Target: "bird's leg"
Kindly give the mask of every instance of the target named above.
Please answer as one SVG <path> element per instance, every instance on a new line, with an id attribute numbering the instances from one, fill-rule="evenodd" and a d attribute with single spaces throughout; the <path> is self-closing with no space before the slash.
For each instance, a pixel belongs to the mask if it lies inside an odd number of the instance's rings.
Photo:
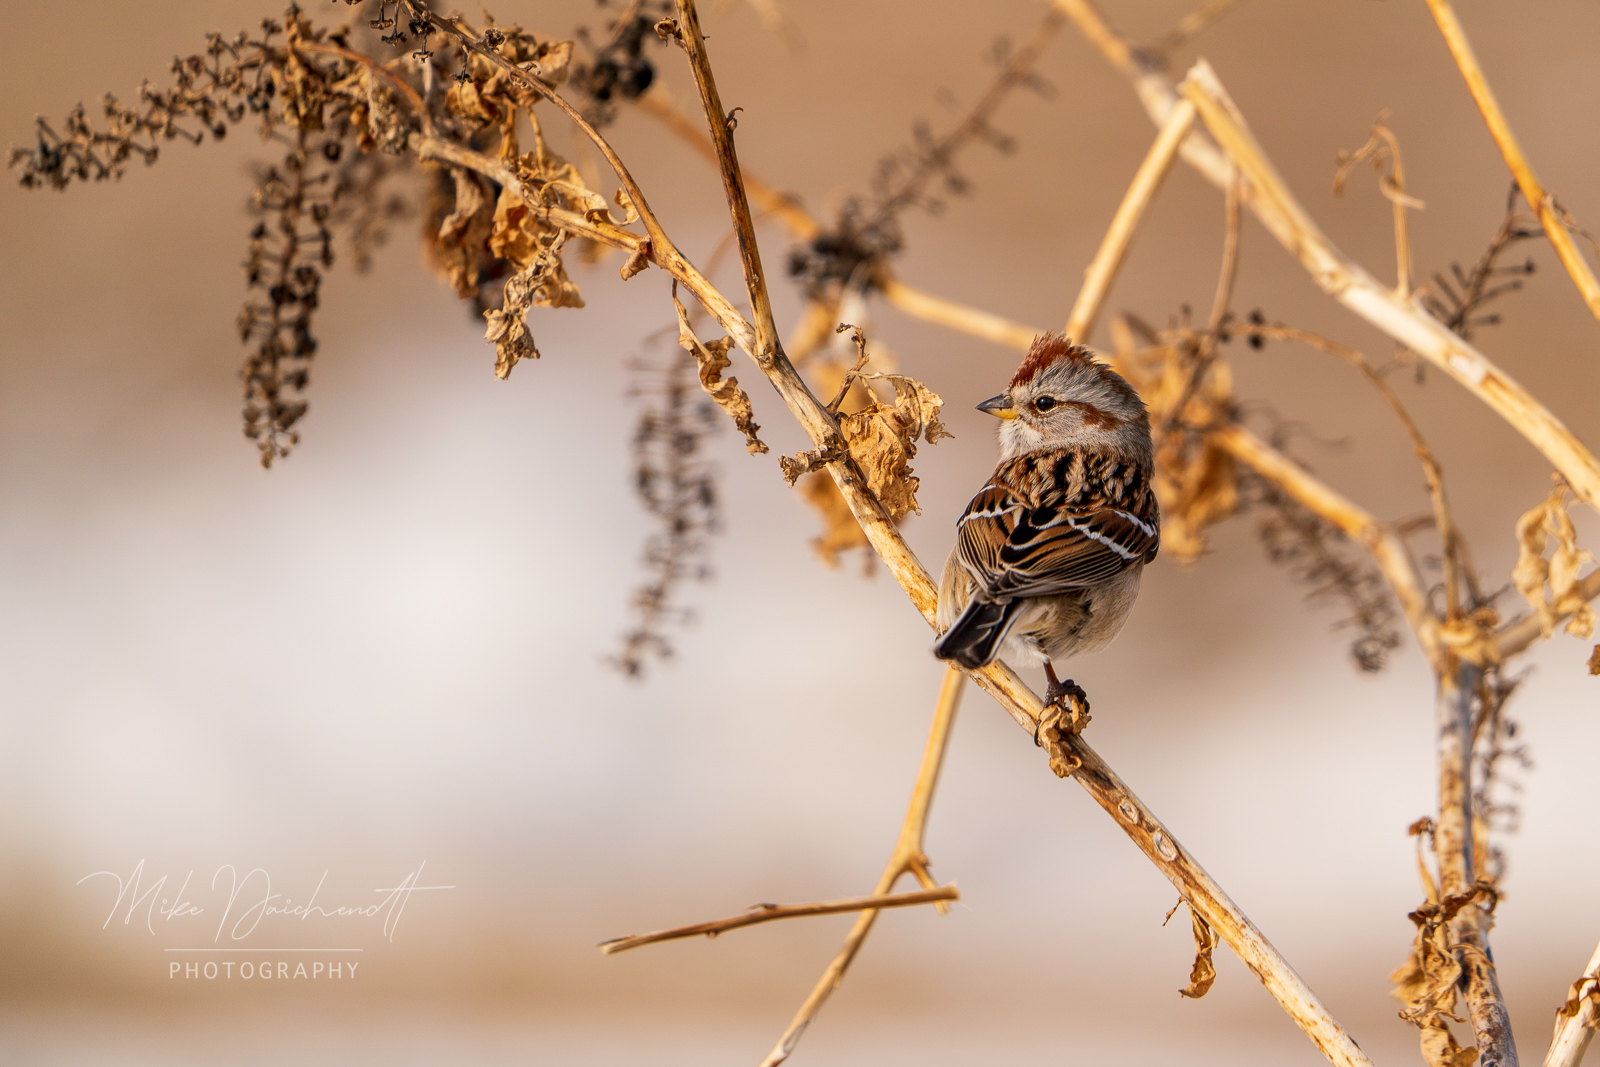
<path id="1" fill-rule="evenodd" d="M 1079 762 L 1061 743 L 1063 737 L 1080 734 L 1090 721 L 1089 706 L 1086 692 L 1070 678 L 1064 682 L 1058 679 L 1051 664 L 1047 659 L 1045 669 L 1049 684 L 1046 695 L 1047 702 L 1036 725 L 1035 736 L 1036 744 L 1046 747 L 1050 753 L 1052 770 L 1060 777 L 1065 777 L 1078 768 Z"/>

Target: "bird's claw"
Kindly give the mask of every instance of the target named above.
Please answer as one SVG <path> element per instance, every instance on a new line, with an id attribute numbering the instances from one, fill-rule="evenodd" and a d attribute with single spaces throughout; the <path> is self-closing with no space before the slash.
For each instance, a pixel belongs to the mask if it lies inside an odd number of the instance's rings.
<path id="1" fill-rule="evenodd" d="M 1091 720 L 1089 704 L 1086 691 L 1069 679 L 1063 682 L 1052 681 L 1046 693 L 1047 701 L 1035 726 L 1035 744 L 1049 750 L 1051 769 L 1060 777 L 1066 778 L 1081 766 L 1081 761 L 1061 744 L 1065 737 L 1081 734 Z"/>

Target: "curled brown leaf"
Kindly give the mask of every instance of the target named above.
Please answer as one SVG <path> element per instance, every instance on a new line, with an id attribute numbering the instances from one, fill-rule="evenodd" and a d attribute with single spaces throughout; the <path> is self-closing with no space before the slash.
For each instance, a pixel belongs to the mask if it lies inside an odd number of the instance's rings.
<path id="1" fill-rule="evenodd" d="M 506 281 L 503 308 L 486 310 L 483 315 L 487 321 L 485 338 L 496 347 L 495 375 L 498 379 L 505 380 L 521 359 L 539 359 L 539 353 L 527 328 L 526 315 L 533 305 L 565 306 L 553 303 L 550 292 L 559 292 L 564 279 L 559 252 L 567 237 L 565 231 L 556 231 L 548 242 L 525 267 Z"/>
<path id="2" fill-rule="evenodd" d="M 839 417 L 840 430 L 851 456 L 866 478 L 869 487 L 896 521 L 913 511 L 921 512 L 915 496 L 920 484 L 909 463 L 915 456 L 918 439 L 930 444 L 952 436 L 937 418 L 943 400 L 914 379 L 901 375 L 875 374 L 862 377 L 888 382 L 895 390 L 894 402 L 877 401 L 859 412 Z"/>
<path id="3" fill-rule="evenodd" d="M 453 204 L 436 231 L 426 243 L 426 252 L 430 266 L 453 286 L 459 298 L 470 298 L 479 292 L 479 265 L 486 253 L 486 243 L 493 228 L 495 215 L 484 180 L 465 168 L 451 167 L 449 172 L 453 187 Z"/>
<path id="4" fill-rule="evenodd" d="M 1570 615 L 1565 632 L 1581 638 L 1593 636 L 1596 624 L 1596 613 L 1579 588 L 1579 570 L 1594 559 L 1590 553 L 1577 547 L 1575 529 L 1569 514 L 1568 487 L 1559 475 L 1553 475 L 1556 484 L 1544 501 L 1521 516 L 1515 525 L 1520 554 L 1512 575 L 1517 589 L 1538 615 L 1542 635 L 1548 639 L 1561 615 Z M 1544 554 L 1552 537 L 1556 547 L 1547 561 Z"/>
<path id="5" fill-rule="evenodd" d="M 752 454 L 768 453 L 768 448 L 758 437 L 759 426 L 754 422 L 751 402 L 734 377 L 723 378 L 721 372 L 732 364 L 726 353 L 733 345 L 732 339 L 727 337 L 708 343 L 700 342 L 690 326 L 686 310 L 674 291 L 672 298 L 679 322 L 679 344 L 696 357 L 700 386 L 733 419 L 736 426 L 745 436 L 747 451 Z"/>
<path id="6" fill-rule="evenodd" d="M 1207 922 L 1190 908 L 1196 954 L 1190 977 L 1190 985 L 1178 991 L 1183 997 L 1197 999 L 1205 996 L 1214 983 L 1216 976 L 1213 960 L 1213 953 L 1217 943 L 1217 937 Z"/>

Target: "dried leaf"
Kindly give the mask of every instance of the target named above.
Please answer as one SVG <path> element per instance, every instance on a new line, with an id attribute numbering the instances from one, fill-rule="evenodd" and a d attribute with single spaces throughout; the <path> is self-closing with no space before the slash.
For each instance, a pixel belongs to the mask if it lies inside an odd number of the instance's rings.
<path id="1" fill-rule="evenodd" d="M 615 202 L 624 210 L 624 217 L 620 220 L 613 220 L 616 225 L 623 226 L 636 222 L 640 216 L 637 208 L 625 188 L 619 187 L 614 195 Z"/>
<path id="2" fill-rule="evenodd" d="M 943 400 L 916 380 L 901 375 L 877 374 L 865 377 L 890 382 L 897 395 L 892 403 L 875 402 L 858 413 L 842 416 L 839 421 L 841 433 L 852 457 L 865 476 L 869 487 L 896 521 L 913 511 L 921 512 L 915 497 L 919 483 L 908 462 L 915 457 L 918 438 L 931 444 L 951 435 L 937 418 Z"/>
<path id="3" fill-rule="evenodd" d="M 1448 1028 L 1447 1021 L 1463 1021 L 1454 1012 L 1462 970 L 1456 951 L 1457 946 L 1449 921 L 1484 894 L 1494 901 L 1494 888 L 1482 880 L 1464 892 L 1444 897 L 1440 902 L 1425 904 L 1409 915 L 1418 929 L 1408 961 L 1389 976 L 1395 987 L 1390 993 L 1405 1006 L 1399 1016 L 1420 1029 L 1421 1051 L 1430 1067 L 1469 1067 L 1477 1057 L 1477 1049 L 1460 1047 Z"/>
<path id="4" fill-rule="evenodd" d="M 1213 953 L 1217 943 L 1216 935 L 1207 922 L 1190 908 L 1196 953 L 1189 985 L 1178 992 L 1186 998 L 1197 999 L 1207 995 L 1216 978 L 1216 973 L 1213 963 Z"/>
<path id="5" fill-rule="evenodd" d="M 769 448 L 756 436 L 759 426 L 753 422 L 753 410 L 747 394 L 739 388 L 736 377 L 721 378 L 721 372 L 732 364 L 726 353 L 733 345 L 732 339 L 726 337 L 705 345 L 698 340 L 689 324 L 686 310 L 674 292 L 672 299 L 678 318 L 680 330 L 679 341 L 681 346 L 696 356 L 700 383 L 705 392 L 732 417 L 737 428 L 745 435 L 747 451 L 752 454 L 767 453 Z"/>
<path id="6" fill-rule="evenodd" d="M 566 239 L 565 231 L 557 231 L 548 245 L 522 270 L 506 281 L 503 308 L 486 310 L 483 315 L 487 321 L 485 338 L 496 347 L 495 376 L 502 380 L 507 379 L 517 363 L 523 359 L 537 359 L 540 355 L 526 326 L 526 313 L 535 304 L 549 305 L 548 293 L 553 283 L 559 289 L 558 276 L 564 278 L 559 253 Z"/>
<path id="7" fill-rule="evenodd" d="M 1600 676 L 1600 644 L 1597 644 L 1594 648 L 1593 652 L 1587 663 L 1588 670 L 1591 675 Z"/>
<path id="8" fill-rule="evenodd" d="M 1556 1011 L 1558 1018 L 1575 1018 L 1587 1001 L 1592 1007 L 1600 1008 L 1600 980 L 1586 974 L 1571 984 L 1567 1001 Z"/>
<path id="9" fill-rule="evenodd" d="M 487 247 L 491 253 L 510 262 L 522 272 L 542 261 L 551 247 L 559 248 L 560 244 L 551 245 L 553 234 L 563 233 L 540 219 L 510 187 L 503 187 L 496 205 Z M 586 306 L 577 287 L 568 277 L 559 256 L 540 276 L 541 280 L 532 302 L 540 306 L 580 308 Z"/>
<path id="10" fill-rule="evenodd" d="M 1542 637 L 1550 637 L 1560 616 L 1570 613 L 1565 632 L 1581 638 L 1593 636 L 1597 615 L 1579 588 L 1579 570 L 1594 559 L 1590 552 L 1577 548 L 1575 528 L 1568 512 L 1567 485 L 1555 474 L 1555 486 L 1544 502 L 1525 513 L 1515 525 L 1520 554 L 1512 576 L 1517 589 L 1538 615 Z M 1557 542 L 1548 562 L 1543 555 L 1551 537 Z"/>
<path id="11" fill-rule="evenodd" d="M 621 279 L 625 282 L 649 267 L 651 261 L 650 257 L 652 249 L 650 241 L 646 240 L 627 257 L 620 270 Z"/>
<path id="12" fill-rule="evenodd" d="M 479 289 L 479 264 L 493 226 L 494 214 L 491 210 L 486 187 L 478 176 L 464 168 L 452 167 L 450 171 L 454 187 L 454 207 L 441 223 L 436 235 L 426 246 L 432 268 L 451 283 L 459 297 L 466 298 L 476 295 Z"/>
<path id="13" fill-rule="evenodd" d="M 547 41 L 539 44 L 532 58 L 537 65 L 536 73 L 540 78 L 553 86 L 559 86 L 565 82 L 570 71 L 570 65 L 574 42 L 568 41 L 553 42 Z"/>

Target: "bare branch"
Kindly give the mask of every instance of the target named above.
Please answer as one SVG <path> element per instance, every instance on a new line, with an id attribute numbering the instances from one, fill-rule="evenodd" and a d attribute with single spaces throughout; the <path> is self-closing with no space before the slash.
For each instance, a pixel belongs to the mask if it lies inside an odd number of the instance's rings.
<path id="1" fill-rule="evenodd" d="M 1067 321 L 1064 334 L 1071 340 L 1085 343 L 1143 214 L 1169 172 L 1179 147 L 1187 135 L 1196 115 L 1194 106 L 1185 101 L 1174 109 L 1137 171 L 1089 268 Z"/>
<path id="2" fill-rule="evenodd" d="M 878 895 L 819 903 L 792 905 L 758 904 L 739 916 L 673 928 L 641 935 L 633 935 L 604 942 L 598 946 L 603 954 L 611 955 L 653 943 L 698 936 L 713 938 L 726 931 L 777 920 L 852 912 L 870 911 L 960 900 L 960 893 L 954 885 L 883 897 Z"/>
<path id="3" fill-rule="evenodd" d="M 1484 118 L 1494 140 L 1529 204 L 1534 208 L 1545 231 L 1560 260 L 1593 314 L 1600 320 L 1600 283 L 1576 246 L 1565 221 L 1558 212 L 1552 195 L 1545 190 L 1522 151 L 1479 65 L 1470 43 L 1448 0 L 1428 0 L 1428 4 L 1473 98 Z"/>

